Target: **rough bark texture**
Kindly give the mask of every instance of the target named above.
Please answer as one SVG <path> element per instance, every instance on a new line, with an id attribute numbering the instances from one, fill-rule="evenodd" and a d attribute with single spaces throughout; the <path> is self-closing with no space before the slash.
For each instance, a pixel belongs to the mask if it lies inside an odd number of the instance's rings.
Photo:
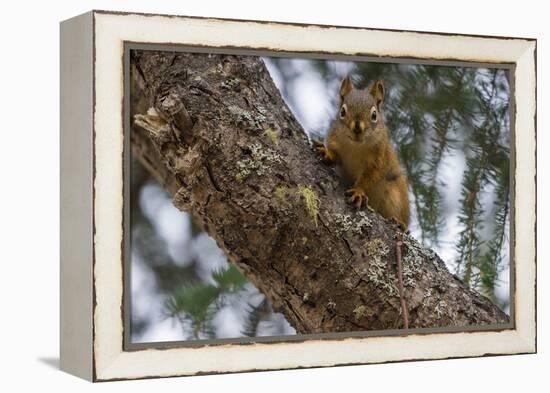
<path id="1" fill-rule="evenodd" d="M 334 171 L 321 163 L 311 150 L 307 137 L 281 97 L 261 59 L 252 57 L 168 53 L 140 51 L 132 54 L 132 76 L 136 82 L 133 94 L 147 96 L 149 112 L 136 115 L 131 140 L 132 152 L 172 194 L 174 203 L 179 209 L 191 212 L 224 251 L 229 258 L 269 299 L 276 310 L 282 312 L 299 333 L 333 332 L 400 328 L 402 323 L 395 264 L 395 226 L 370 210 L 359 211 L 347 205 L 343 196 L 344 189 Z M 485 298 L 469 289 L 448 271 L 443 261 L 433 251 L 423 248 L 412 236 L 404 235 L 402 248 L 405 292 L 409 313 L 410 328 L 479 325 L 509 322 L 508 316 Z"/>

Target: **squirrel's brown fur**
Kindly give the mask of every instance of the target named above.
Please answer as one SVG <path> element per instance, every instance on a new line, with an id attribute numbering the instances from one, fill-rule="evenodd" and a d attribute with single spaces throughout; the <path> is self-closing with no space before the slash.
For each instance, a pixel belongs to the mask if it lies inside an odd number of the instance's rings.
<path id="1" fill-rule="evenodd" d="M 353 184 L 352 188 L 346 191 L 350 202 L 360 208 L 367 204 L 384 217 L 395 220 L 404 230 L 409 226 L 410 218 L 407 180 L 401 169 L 396 153 L 389 142 L 387 130 L 380 112 L 385 92 L 383 81 L 376 81 L 367 89 L 355 89 L 349 76 L 342 81 L 340 89 L 340 104 L 338 113 L 329 131 L 326 144 L 320 141 L 313 142 L 317 151 L 326 161 L 338 164 L 342 170 L 344 178 Z"/>

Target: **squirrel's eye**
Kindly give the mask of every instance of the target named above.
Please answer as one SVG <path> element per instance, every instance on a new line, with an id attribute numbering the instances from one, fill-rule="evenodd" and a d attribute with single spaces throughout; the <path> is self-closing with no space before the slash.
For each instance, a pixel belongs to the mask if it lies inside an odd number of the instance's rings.
<path id="1" fill-rule="evenodd" d="M 376 123 L 378 118 L 378 116 L 377 112 L 375 108 L 372 108 L 371 111 L 370 117 L 372 122 Z"/>
<path id="2" fill-rule="evenodd" d="M 346 116 L 347 110 L 345 103 L 344 105 L 342 105 L 340 112 L 340 118 L 344 118 Z"/>

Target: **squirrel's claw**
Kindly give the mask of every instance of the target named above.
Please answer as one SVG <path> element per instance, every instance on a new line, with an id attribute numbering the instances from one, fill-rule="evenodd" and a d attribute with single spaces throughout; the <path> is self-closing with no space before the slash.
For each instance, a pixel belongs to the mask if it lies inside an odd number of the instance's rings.
<path id="1" fill-rule="evenodd" d="M 324 147 L 316 147 L 315 149 L 316 151 L 321 157 L 324 161 L 331 162 L 331 157 L 328 150 Z"/>
<path id="2" fill-rule="evenodd" d="M 362 189 L 356 188 L 352 188 L 345 191 L 345 196 L 349 196 L 348 201 L 349 203 L 353 204 L 359 209 L 367 205 L 368 199 L 366 195 Z"/>
<path id="3" fill-rule="evenodd" d="M 312 141 L 313 145 L 314 148 L 323 147 L 324 147 L 324 143 L 323 141 L 319 139 L 316 139 Z"/>
<path id="4" fill-rule="evenodd" d="M 407 229 L 406 225 L 395 217 L 391 217 L 390 220 L 392 223 L 393 224 L 403 232 L 408 234 L 409 232 Z"/>
<path id="5" fill-rule="evenodd" d="M 334 153 L 330 150 L 324 145 L 323 141 L 319 140 L 313 140 L 313 147 L 316 153 L 320 155 L 323 160 L 328 163 L 330 163 L 334 162 L 335 158 Z"/>

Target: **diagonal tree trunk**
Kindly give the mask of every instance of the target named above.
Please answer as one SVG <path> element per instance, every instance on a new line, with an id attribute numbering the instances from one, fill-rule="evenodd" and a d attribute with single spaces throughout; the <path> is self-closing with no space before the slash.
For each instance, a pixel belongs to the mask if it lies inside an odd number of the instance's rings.
<path id="1" fill-rule="evenodd" d="M 299 333 L 337 332 L 397 328 L 403 326 L 396 272 L 396 227 L 371 210 L 357 211 L 346 204 L 341 183 L 332 170 L 320 163 L 311 150 L 306 136 L 280 95 L 262 61 L 257 57 L 133 51 L 131 59 L 134 96 L 146 96 L 150 108 L 147 115 L 134 106 L 135 122 L 131 135 L 132 152 L 172 195 L 174 204 L 180 209 L 191 212 L 224 251 L 229 258 L 269 299 L 276 310 L 282 312 Z M 448 271 L 443 261 L 408 235 L 404 235 L 402 252 L 405 292 L 411 328 L 480 325 L 509 322 L 509 317 L 488 300 L 468 288 Z"/>

